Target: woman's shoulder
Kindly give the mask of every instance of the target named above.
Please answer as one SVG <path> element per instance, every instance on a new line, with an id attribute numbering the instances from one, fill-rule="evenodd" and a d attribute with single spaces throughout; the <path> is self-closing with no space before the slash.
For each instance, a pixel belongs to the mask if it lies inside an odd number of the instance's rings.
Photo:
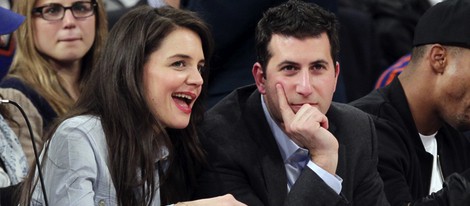
<path id="1" fill-rule="evenodd" d="M 99 168 L 106 168 L 108 156 L 106 141 L 102 132 L 100 121 L 98 117 L 89 115 L 80 115 L 64 120 L 55 131 L 51 139 L 47 143 L 47 160 L 52 162 L 54 164 L 49 164 L 48 168 L 58 168 L 68 174 L 70 170 L 80 175 L 91 175 L 94 179 L 100 170 Z"/>
<path id="2" fill-rule="evenodd" d="M 78 115 L 64 120 L 59 126 L 57 129 L 57 131 L 65 130 L 70 131 L 79 131 L 88 134 L 102 131 L 101 122 L 100 118 L 96 116 L 92 115 Z"/>
<path id="3" fill-rule="evenodd" d="M 66 119 L 59 124 L 52 137 L 52 141 L 81 142 L 81 144 L 100 145 L 105 143 L 104 133 L 102 128 L 100 119 L 98 117 L 90 115 L 79 115 Z"/>
<path id="4" fill-rule="evenodd" d="M 59 158 L 60 154 L 74 153 L 76 152 L 81 154 L 81 156 L 91 155 L 89 158 L 93 159 L 92 156 L 100 155 L 101 156 L 106 155 L 107 151 L 106 141 L 99 117 L 88 115 L 82 115 L 69 118 L 60 123 L 58 127 L 55 131 L 49 143 L 51 148 L 50 153 L 58 153 L 52 156 Z M 91 154 L 82 154 L 83 152 Z"/>

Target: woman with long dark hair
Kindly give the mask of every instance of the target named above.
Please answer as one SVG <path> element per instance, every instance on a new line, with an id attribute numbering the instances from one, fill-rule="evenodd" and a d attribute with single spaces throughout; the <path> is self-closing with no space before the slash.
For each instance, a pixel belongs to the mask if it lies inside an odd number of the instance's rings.
<path id="1" fill-rule="evenodd" d="M 148 7 L 140 7 L 129 12 L 118 21 L 111 31 L 102 54 L 92 72 L 90 80 L 83 91 L 75 106 L 53 130 L 46 140 L 46 144 L 40 158 L 41 159 L 45 190 L 49 204 L 54 205 L 163 205 L 176 203 L 182 205 L 212 205 L 226 203 L 225 205 L 241 205 L 231 195 L 189 202 L 181 202 L 189 200 L 193 187 L 196 183 L 196 172 L 204 160 L 204 154 L 199 145 L 195 125 L 202 119 L 203 109 L 200 97 L 208 63 L 212 48 L 210 33 L 206 25 L 193 13 L 168 7 L 156 9 Z M 24 186 L 21 204 L 43 205 L 44 193 L 37 172 L 32 172 Z"/>

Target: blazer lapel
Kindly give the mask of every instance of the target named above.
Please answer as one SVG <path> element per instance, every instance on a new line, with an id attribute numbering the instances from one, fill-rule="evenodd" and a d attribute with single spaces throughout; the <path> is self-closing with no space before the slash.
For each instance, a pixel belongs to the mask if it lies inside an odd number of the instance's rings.
<path id="1" fill-rule="evenodd" d="M 286 173 L 278 146 L 268 124 L 261 106 L 261 94 L 256 91 L 249 98 L 243 115 L 249 129 L 250 135 L 254 140 L 258 146 L 258 156 L 261 167 L 263 177 L 265 182 L 266 198 L 265 202 L 269 202 L 269 205 L 282 205 L 285 200 L 287 193 L 287 180 Z"/>

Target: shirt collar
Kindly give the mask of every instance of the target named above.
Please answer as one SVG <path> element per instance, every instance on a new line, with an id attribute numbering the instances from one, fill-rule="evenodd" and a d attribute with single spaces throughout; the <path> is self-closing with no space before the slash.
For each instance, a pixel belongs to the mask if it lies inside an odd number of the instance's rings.
<path id="1" fill-rule="evenodd" d="M 268 110 L 264 100 L 264 95 L 261 95 L 261 100 L 263 111 L 275 139 L 279 147 L 284 162 L 295 152 L 300 148 L 297 144 L 290 139 L 274 120 L 271 116 Z"/>

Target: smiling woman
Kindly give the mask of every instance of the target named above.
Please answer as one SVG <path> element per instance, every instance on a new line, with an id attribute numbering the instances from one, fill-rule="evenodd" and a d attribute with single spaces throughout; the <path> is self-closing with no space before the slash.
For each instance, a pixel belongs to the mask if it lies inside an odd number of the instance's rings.
<path id="1" fill-rule="evenodd" d="M 173 31 L 162 41 L 159 49 L 151 54 L 148 62 L 144 67 L 144 79 L 143 77 L 144 88 L 151 112 L 155 116 L 161 121 L 162 125 L 172 128 L 176 128 L 180 129 L 185 128 L 188 124 L 193 105 L 200 94 L 203 82 L 203 78 L 199 72 L 200 68 L 204 67 L 204 57 L 202 49 L 201 41 L 197 33 L 185 28 L 178 28 Z"/>
<path id="2" fill-rule="evenodd" d="M 43 143 L 41 138 L 51 123 L 56 117 L 64 114 L 76 101 L 91 71 L 92 65 L 94 65 L 107 35 L 107 25 L 103 2 L 99 0 L 88 0 L 84 1 L 72 0 L 30 0 L 26 1 L 15 1 L 14 10 L 26 17 L 24 24 L 17 30 L 16 37 L 18 42 L 15 56 L 7 77 L 0 84 L 3 98 L 17 101 L 25 110 L 32 124 L 36 144 L 40 149 Z M 9 107 L 9 112 L 12 116 L 12 120 L 18 120 L 8 122 L 18 137 L 31 165 L 34 158 L 30 137 L 26 125 L 22 119 L 20 112 L 13 107 Z"/>
<path id="3" fill-rule="evenodd" d="M 122 17 L 114 26 L 107 40 L 102 55 L 93 69 L 91 76 L 76 104 L 66 116 L 53 127 L 53 133 L 47 136 L 47 142 L 42 153 L 42 168 L 45 190 L 41 189 L 36 171 L 31 171 L 24 185 L 21 205 L 41 205 L 45 203 L 45 193 L 51 205 L 165 205 L 174 203 L 182 205 L 219 205 L 223 202 L 227 205 L 241 205 L 230 195 L 182 203 L 177 202 L 190 200 L 196 181 L 196 173 L 205 161 L 196 130 L 196 125 L 201 119 L 203 111 L 200 95 L 203 89 L 203 80 L 207 73 L 204 69 L 212 50 L 212 40 L 207 26 L 193 13 L 169 7 L 156 9 L 147 6 L 134 9 Z"/>

